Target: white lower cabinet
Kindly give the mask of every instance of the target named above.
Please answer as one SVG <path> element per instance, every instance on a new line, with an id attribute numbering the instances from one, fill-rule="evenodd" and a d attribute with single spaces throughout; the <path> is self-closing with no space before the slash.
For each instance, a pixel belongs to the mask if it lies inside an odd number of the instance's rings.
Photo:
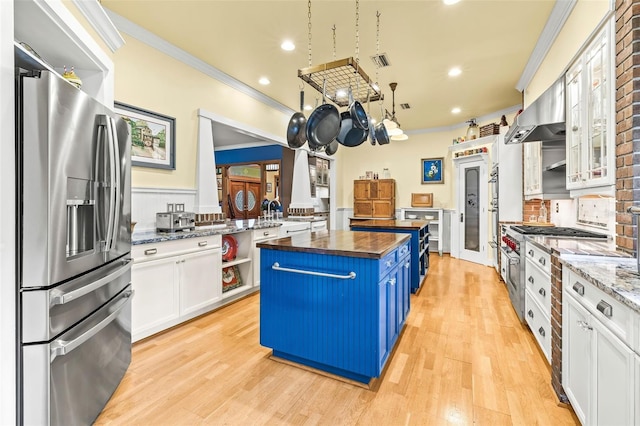
<path id="1" fill-rule="evenodd" d="M 132 339 L 135 341 L 166 328 L 168 324 L 176 324 L 180 315 L 179 296 L 179 281 L 177 275 L 176 261 L 173 257 L 162 259 L 133 264 L 132 271 L 132 286 L 135 291 L 135 296 L 132 300 Z"/>
<path id="2" fill-rule="evenodd" d="M 220 268 L 221 262 L 221 248 L 215 248 L 183 256 L 179 261 L 179 275 L 181 293 L 180 294 L 180 311 L 181 315 L 187 315 L 196 312 L 220 300 L 222 291 Z"/>
<path id="3" fill-rule="evenodd" d="M 598 308 L 594 310 L 589 301 L 590 296 L 599 299 L 598 292 L 603 293 L 592 285 L 578 279 L 565 269 L 563 276 L 564 289 L 563 294 L 563 333 L 562 344 L 563 362 L 562 383 L 574 410 L 583 425 L 635 425 L 640 421 L 638 404 L 639 388 L 638 357 L 627 343 L 622 340 L 606 326 Z M 617 314 L 618 310 L 614 308 L 610 318 Z"/>
<path id="4" fill-rule="evenodd" d="M 221 238 L 218 236 L 189 239 L 134 246 L 133 250 L 134 262 L 132 269 L 132 286 L 136 293 L 132 303 L 132 340 L 136 341 L 192 318 L 214 308 L 220 302 L 222 290 L 221 273 Z"/>
<path id="5" fill-rule="evenodd" d="M 266 229 L 254 230 L 252 234 L 252 242 L 253 258 L 252 262 L 253 266 L 253 287 L 260 287 L 260 250 L 262 249 L 256 247 L 256 244 L 262 242 L 278 238 L 279 231 L 278 228 L 270 228 Z"/>

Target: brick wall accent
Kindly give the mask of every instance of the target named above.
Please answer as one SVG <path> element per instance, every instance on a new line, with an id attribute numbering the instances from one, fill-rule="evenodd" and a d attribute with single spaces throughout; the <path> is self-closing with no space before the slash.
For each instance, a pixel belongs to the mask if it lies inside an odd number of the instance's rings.
<path id="1" fill-rule="evenodd" d="M 616 243 L 619 249 L 628 253 L 635 253 L 636 248 L 637 223 L 633 216 L 625 212 L 627 208 L 640 201 L 640 110 L 639 106 L 640 99 L 640 0 L 617 0 L 615 14 L 615 41 L 616 93 L 615 97 L 616 119 Z"/>
<path id="2" fill-rule="evenodd" d="M 554 252 L 551 258 L 552 263 L 551 270 L 551 327 L 552 331 L 551 344 L 551 384 L 559 400 L 564 403 L 568 402 L 568 398 L 562 386 L 562 327 L 562 266 L 559 259 L 558 254 Z"/>
<path id="3" fill-rule="evenodd" d="M 523 203 L 523 221 L 528 222 L 531 215 L 535 216 L 536 218 L 539 216 L 540 204 L 542 200 L 538 199 L 531 200 L 525 200 Z M 546 222 L 550 221 L 551 208 L 551 204 L 550 200 L 545 200 L 545 205 L 547 209 L 547 217 Z"/>

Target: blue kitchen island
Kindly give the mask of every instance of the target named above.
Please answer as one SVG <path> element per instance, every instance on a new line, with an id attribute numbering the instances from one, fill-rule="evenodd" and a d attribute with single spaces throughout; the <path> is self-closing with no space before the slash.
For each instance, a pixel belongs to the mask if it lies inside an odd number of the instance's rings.
<path id="1" fill-rule="evenodd" d="M 419 220 L 391 220 L 371 219 L 373 220 L 356 221 L 351 224 L 351 231 L 358 231 L 380 232 L 393 233 L 406 233 L 411 235 L 411 271 L 410 275 L 411 289 L 411 293 L 417 293 L 428 272 L 429 264 L 429 231 L 428 227 L 429 221 Z"/>
<path id="2" fill-rule="evenodd" d="M 273 356 L 355 381 L 367 385 L 381 374 L 396 344 L 409 312 L 410 235 L 369 232 L 322 231 L 259 243 L 261 284 L 260 301 L 260 344 L 273 349 Z"/>

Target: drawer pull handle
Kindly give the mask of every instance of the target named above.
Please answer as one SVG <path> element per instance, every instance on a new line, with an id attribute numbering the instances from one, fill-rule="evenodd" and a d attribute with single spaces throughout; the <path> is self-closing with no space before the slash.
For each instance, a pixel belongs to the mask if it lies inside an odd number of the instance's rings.
<path id="1" fill-rule="evenodd" d="M 546 265 L 546 259 L 543 257 L 542 256 L 539 260 L 539 263 L 543 265 L 543 266 Z"/>
<path id="2" fill-rule="evenodd" d="M 269 236 L 269 232 L 267 231 L 266 231 L 262 234 L 265 236 Z"/>
<path id="3" fill-rule="evenodd" d="M 396 279 L 395 278 L 391 278 L 389 281 L 390 285 L 394 286 L 396 282 Z"/>
<path id="4" fill-rule="evenodd" d="M 533 284 L 534 283 L 534 279 L 533 276 L 529 276 L 528 281 Z"/>
<path id="5" fill-rule="evenodd" d="M 610 318 L 611 318 L 613 313 L 612 310 L 612 306 L 606 302 L 601 300 L 597 305 L 597 309 L 606 316 Z"/>
<path id="6" fill-rule="evenodd" d="M 153 249 L 148 249 L 144 251 L 144 254 L 147 255 L 152 255 L 157 253 L 157 249 L 155 248 L 151 248 Z"/>
<path id="7" fill-rule="evenodd" d="M 572 287 L 575 292 L 582 296 L 584 296 L 584 285 L 576 281 Z"/>
<path id="8" fill-rule="evenodd" d="M 203 247 L 207 246 L 208 242 L 206 241 L 202 241 L 204 242 L 199 242 L 198 245 L 199 247 Z"/>
<path id="9" fill-rule="evenodd" d="M 528 254 L 532 257 L 534 256 L 534 252 L 532 249 L 528 251 Z"/>
<path id="10" fill-rule="evenodd" d="M 534 318 L 534 312 L 533 314 L 532 310 L 528 310 L 528 315 L 530 318 Z"/>
<path id="11" fill-rule="evenodd" d="M 546 296 L 546 292 L 544 288 L 540 288 L 539 290 L 539 294 L 543 296 L 544 297 Z"/>
<path id="12" fill-rule="evenodd" d="M 386 261 L 386 265 L 387 267 L 391 267 L 393 263 L 392 261 Z"/>
<path id="13" fill-rule="evenodd" d="M 541 336 L 545 337 L 546 333 L 543 327 L 540 327 L 538 331 Z"/>
<path id="14" fill-rule="evenodd" d="M 406 262 L 405 264 L 405 268 L 408 269 L 409 269 L 410 265 L 410 262 Z"/>

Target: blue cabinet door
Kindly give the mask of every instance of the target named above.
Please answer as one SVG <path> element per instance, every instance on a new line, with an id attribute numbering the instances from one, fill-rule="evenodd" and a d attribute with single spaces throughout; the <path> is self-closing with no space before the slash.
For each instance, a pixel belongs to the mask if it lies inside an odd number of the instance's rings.
<path id="1" fill-rule="evenodd" d="M 378 336 L 379 370 L 381 371 L 386 362 L 389 355 L 389 348 L 387 335 L 388 331 L 387 313 L 388 309 L 388 277 L 386 277 L 378 283 L 379 294 L 378 315 L 379 320 L 378 331 L 379 332 Z"/>

